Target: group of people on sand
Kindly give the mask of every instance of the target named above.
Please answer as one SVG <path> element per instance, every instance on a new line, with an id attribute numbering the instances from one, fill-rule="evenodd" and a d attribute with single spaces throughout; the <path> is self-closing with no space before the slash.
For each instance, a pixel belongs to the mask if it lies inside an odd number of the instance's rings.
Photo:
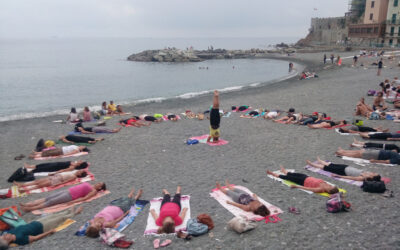
<path id="1" fill-rule="evenodd" d="M 75 107 L 72 107 L 70 112 L 66 119 L 66 122 L 76 123 L 79 122 L 89 122 L 100 118 L 100 116 L 124 115 L 126 114 L 123 110 L 122 105 L 115 105 L 113 101 L 111 100 L 108 106 L 106 101 L 103 102 L 101 106 L 101 110 L 93 112 L 91 112 L 88 106 L 85 106 L 82 112 L 82 114 L 78 113 Z"/>

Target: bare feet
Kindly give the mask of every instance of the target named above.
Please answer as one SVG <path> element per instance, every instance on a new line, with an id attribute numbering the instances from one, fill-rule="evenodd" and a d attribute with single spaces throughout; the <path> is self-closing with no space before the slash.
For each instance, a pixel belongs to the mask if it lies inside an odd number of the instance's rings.
<path id="1" fill-rule="evenodd" d="M 137 195 L 135 197 L 136 200 L 140 198 L 143 192 L 143 189 L 139 189 Z"/>
<path id="2" fill-rule="evenodd" d="M 22 186 L 23 185 L 15 181 L 13 181 L 13 184 L 18 187 Z"/>
<path id="3" fill-rule="evenodd" d="M 281 165 L 280 166 L 281 172 L 286 175 L 288 173 L 286 169 Z"/>
<path id="4" fill-rule="evenodd" d="M 279 177 L 279 175 L 269 170 L 266 170 L 266 173 L 269 175 L 276 176 L 274 177 Z"/>
<path id="5" fill-rule="evenodd" d="M 306 160 L 306 163 L 311 166 L 312 162 L 310 160 Z"/>
<path id="6" fill-rule="evenodd" d="M 225 184 L 228 189 L 233 189 L 232 185 L 230 184 L 228 180 L 225 180 Z"/>
<path id="7" fill-rule="evenodd" d="M 81 213 L 83 209 L 83 206 L 78 207 L 77 209 L 75 209 L 74 213 L 75 215 Z"/>
<path id="8" fill-rule="evenodd" d="M 165 189 L 162 190 L 162 191 L 164 195 L 167 194 L 171 194 Z"/>
<path id="9" fill-rule="evenodd" d="M 216 183 L 216 188 L 220 190 L 222 189 L 222 188 L 219 182 L 217 180 Z"/>
<path id="10" fill-rule="evenodd" d="M 178 185 L 177 188 L 176 193 L 179 194 L 181 193 L 181 186 Z"/>

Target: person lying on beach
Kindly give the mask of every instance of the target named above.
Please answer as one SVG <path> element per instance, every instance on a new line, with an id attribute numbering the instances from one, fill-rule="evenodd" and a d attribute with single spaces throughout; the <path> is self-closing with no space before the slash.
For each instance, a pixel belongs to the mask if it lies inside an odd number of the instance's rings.
<path id="1" fill-rule="evenodd" d="M 354 115 L 356 116 L 360 116 L 369 117 L 371 112 L 375 111 L 370 106 L 365 103 L 365 100 L 363 96 L 359 101 L 356 106 L 356 111 Z"/>
<path id="2" fill-rule="evenodd" d="M 58 173 L 84 169 L 88 167 L 88 163 L 83 161 L 72 161 L 74 162 L 68 161 L 64 161 L 66 162 L 55 162 L 45 163 L 34 165 L 30 165 L 26 163 L 24 163 L 24 167 L 28 170 L 28 172 L 36 173 L 43 172 L 57 172 L 58 170 Z"/>
<path id="3" fill-rule="evenodd" d="M 60 204 L 69 205 L 79 202 L 83 202 L 95 196 L 100 191 L 106 190 L 106 186 L 105 183 L 101 182 L 94 184 L 93 186 L 87 182 L 83 183 L 69 188 L 68 189 L 53 193 L 45 198 L 40 199 L 30 202 L 24 204 L 20 202 L 20 207 L 22 211 L 26 212 L 30 212 L 35 210 L 49 207 Z"/>
<path id="4" fill-rule="evenodd" d="M 51 140 L 48 140 L 44 141 L 44 139 L 40 139 L 37 143 L 34 151 L 37 152 L 45 151 L 46 150 L 50 149 L 54 149 L 55 142 Z"/>
<path id="5" fill-rule="evenodd" d="M 247 114 L 242 115 L 239 117 L 244 118 L 253 118 L 261 114 L 259 113 L 262 113 L 262 110 L 256 109 L 251 111 Z"/>
<path id="6" fill-rule="evenodd" d="M 382 180 L 380 175 L 376 173 L 358 169 L 347 165 L 341 164 L 336 164 L 324 161 L 317 157 L 317 159 L 318 163 L 314 163 L 306 159 L 306 163 L 311 166 L 317 168 L 321 169 L 325 171 L 333 173 L 332 176 L 335 177 L 357 181 L 378 181 Z"/>
<path id="7" fill-rule="evenodd" d="M 60 136 L 60 140 L 66 143 L 72 144 L 77 143 L 83 143 L 94 144 L 97 142 L 102 141 L 105 139 L 103 138 L 94 138 L 81 136 L 73 135 L 68 135 L 66 136 Z"/>
<path id="8" fill-rule="evenodd" d="M 393 103 L 394 108 L 400 108 L 400 100 L 395 100 Z"/>
<path id="9" fill-rule="evenodd" d="M 216 89 L 214 92 L 213 100 L 213 104 L 212 108 L 210 112 L 210 131 L 209 135 L 206 142 L 210 142 L 215 143 L 219 141 L 220 133 L 220 123 L 219 104 L 219 93 Z"/>
<path id="10" fill-rule="evenodd" d="M 313 129 L 330 128 L 337 126 L 345 125 L 348 123 L 344 120 L 338 121 L 331 121 L 325 120 L 320 123 L 316 124 L 307 124 L 308 127 Z"/>
<path id="11" fill-rule="evenodd" d="M 276 118 L 281 114 L 280 111 L 276 110 L 265 110 L 265 113 L 263 117 L 266 119 L 274 119 Z"/>
<path id="12" fill-rule="evenodd" d="M 364 126 L 360 126 L 352 125 L 350 126 L 339 128 L 339 132 L 342 133 L 354 133 L 356 134 L 366 132 L 386 132 L 390 130 L 388 129 L 384 129 L 381 127 L 373 128 Z"/>
<path id="13" fill-rule="evenodd" d="M 396 151 L 388 150 L 377 150 L 371 149 L 365 150 L 367 149 L 353 150 L 343 150 L 340 146 L 336 152 L 337 157 L 338 156 L 345 156 L 354 158 L 358 158 L 368 160 L 372 163 L 396 164 L 400 164 L 400 155 Z"/>
<path id="14" fill-rule="evenodd" d="M 122 197 L 118 199 L 111 201 L 109 205 L 107 206 L 94 216 L 94 217 L 90 222 L 89 226 L 86 231 L 86 236 L 93 238 L 99 237 L 99 233 L 102 228 L 113 228 L 129 213 L 131 206 L 135 204 L 137 200 L 141 197 L 143 191 L 140 189 L 135 197 L 133 198 L 135 191 L 133 187 L 131 191 L 127 197 Z"/>
<path id="15" fill-rule="evenodd" d="M 122 128 L 121 127 L 114 129 L 110 129 L 102 127 L 97 127 L 99 126 L 93 127 L 83 127 L 82 123 L 79 123 L 75 125 L 74 131 L 76 132 L 80 132 L 83 134 L 87 134 L 104 133 L 115 133 L 119 132 Z"/>
<path id="16" fill-rule="evenodd" d="M 234 111 L 241 112 L 248 109 L 250 107 L 247 105 L 242 105 L 238 107 L 234 106 L 232 106 L 232 110 Z"/>
<path id="17" fill-rule="evenodd" d="M 364 148 L 368 149 L 369 148 L 376 149 L 389 150 L 393 150 L 397 152 L 398 154 L 400 151 L 400 147 L 394 144 L 390 144 L 374 143 L 357 141 L 354 137 L 353 143 L 349 146 L 353 147 Z"/>
<path id="18" fill-rule="evenodd" d="M 87 176 L 87 172 L 84 170 L 72 170 L 74 171 L 57 173 L 48 177 L 43 178 L 41 179 L 23 183 L 21 183 L 14 181 L 13 184 L 17 186 L 18 186 L 19 192 L 24 192 L 28 191 L 45 187 L 52 187 L 67 183 L 74 180 L 78 178 L 82 178 L 86 176 Z"/>
<path id="19" fill-rule="evenodd" d="M 325 113 L 323 113 L 313 112 L 312 115 L 303 115 L 301 119 L 299 120 L 298 120 L 297 124 L 301 125 L 305 125 L 312 124 L 320 123 L 326 119 L 327 117 Z"/>
<path id="20" fill-rule="evenodd" d="M 302 117 L 301 113 L 297 114 L 293 113 L 295 112 L 295 110 L 294 108 L 290 108 L 287 112 L 287 115 L 279 119 L 272 120 L 275 122 L 281 122 L 287 124 L 297 121 L 300 119 L 302 119 Z"/>
<path id="21" fill-rule="evenodd" d="M 83 210 L 83 207 L 76 208 L 72 207 L 71 209 L 57 213 L 52 214 L 41 217 L 27 224 L 18 226 L 8 231 L 0 237 L 0 250 L 8 249 L 9 245 L 12 243 L 18 244 L 19 246 L 26 245 L 41 239 L 56 232 L 56 228 L 63 223 L 68 219 L 72 218 Z"/>
<path id="22" fill-rule="evenodd" d="M 335 186 L 327 183 L 324 180 L 308 176 L 304 174 L 300 173 L 294 173 L 288 172 L 282 165 L 280 166 L 282 174 L 284 175 L 280 175 L 271 171 L 267 170 L 266 169 L 266 173 L 275 177 L 291 181 L 299 185 L 292 185 L 289 187 L 293 188 L 297 188 L 305 190 L 314 192 L 315 193 L 325 193 L 331 194 L 338 193 L 339 189 Z"/>
<path id="23" fill-rule="evenodd" d="M 186 117 L 191 118 L 189 119 L 197 118 L 199 120 L 204 120 L 204 113 L 199 112 L 199 113 L 196 114 L 190 110 L 186 110 L 185 113 Z"/>
<path id="24" fill-rule="evenodd" d="M 90 150 L 85 146 L 81 146 L 72 145 L 68 146 L 64 146 L 60 148 L 57 148 L 44 151 L 40 152 L 34 152 L 30 154 L 29 158 L 32 159 L 40 157 L 44 157 L 61 156 L 66 156 L 75 154 L 81 152 L 90 152 Z"/>
<path id="25" fill-rule="evenodd" d="M 167 113 L 166 115 L 168 120 L 173 121 L 178 121 L 178 118 L 175 114 L 171 113 Z"/>
<path id="26" fill-rule="evenodd" d="M 400 133 L 390 133 L 386 132 L 382 133 L 370 133 L 366 132 L 364 133 L 359 133 L 360 136 L 365 139 L 374 139 L 379 140 L 396 141 L 400 141 Z"/>
<path id="27" fill-rule="evenodd" d="M 378 110 L 382 111 L 387 109 L 388 108 L 383 97 L 383 93 L 382 92 L 378 92 L 377 96 L 374 98 L 373 105 L 372 107 L 374 111 L 377 110 Z"/>
<path id="28" fill-rule="evenodd" d="M 163 119 L 161 118 L 157 118 L 153 116 L 150 116 L 146 114 L 143 114 L 139 116 L 140 119 L 144 121 L 154 122 L 159 123 L 163 121 Z"/>
<path id="29" fill-rule="evenodd" d="M 216 188 L 217 188 L 226 195 L 230 197 L 233 201 L 233 202 L 229 201 L 225 201 L 229 204 L 235 206 L 245 211 L 255 213 L 253 214 L 259 215 L 263 217 L 267 216 L 271 213 L 270 212 L 267 207 L 260 202 L 256 194 L 250 195 L 246 192 L 240 189 L 233 188 L 229 183 L 226 179 L 226 188 L 221 187 L 220 183 L 216 181 Z"/>
<path id="30" fill-rule="evenodd" d="M 160 209 L 160 213 L 158 216 L 154 209 L 151 209 L 150 212 L 157 226 L 159 226 L 157 233 L 160 234 L 166 233 L 165 234 L 175 233 L 175 227 L 181 225 L 183 222 L 187 212 L 187 208 L 181 209 L 181 202 L 180 204 L 181 196 L 181 188 L 182 187 L 178 186 L 176 192 L 171 202 L 171 197 L 169 192 L 165 189 L 163 189 L 163 198 Z"/>
<path id="31" fill-rule="evenodd" d="M 114 115 L 115 114 L 117 110 L 116 106 L 112 100 L 111 100 L 108 106 L 107 107 L 107 114 L 112 115 Z"/>
<path id="32" fill-rule="evenodd" d="M 88 122 L 92 121 L 92 118 L 91 113 L 88 107 L 86 107 L 88 106 L 84 107 L 83 114 L 83 120 L 84 122 Z"/>
<path id="33" fill-rule="evenodd" d="M 72 106 L 71 111 L 66 120 L 68 123 L 68 121 L 73 123 L 83 121 L 80 118 L 78 113 L 77 112 L 75 107 L 73 107 Z"/>
<path id="34" fill-rule="evenodd" d="M 146 126 L 150 126 L 151 124 L 151 122 L 147 122 L 139 119 L 140 118 L 135 116 L 127 119 L 123 119 L 118 122 L 122 125 L 129 125 L 137 127 Z"/>

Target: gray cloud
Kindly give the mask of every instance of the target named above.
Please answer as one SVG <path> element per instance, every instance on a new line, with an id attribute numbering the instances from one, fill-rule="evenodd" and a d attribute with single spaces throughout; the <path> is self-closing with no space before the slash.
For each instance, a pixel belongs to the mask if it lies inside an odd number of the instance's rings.
<path id="1" fill-rule="evenodd" d="M 311 17 L 319 16 L 326 17 L 343 15 L 347 10 L 347 0 L 312 0 L 290 1 L 256 0 L 241 1 L 235 0 L 204 0 L 198 1 L 182 0 L 26 0 L 0 0 L 0 37 L 50 37 L 54 36 L 65 37 L 252 37 L 285 36 L 300 37 L 305 35 L 309 27 Z"/>

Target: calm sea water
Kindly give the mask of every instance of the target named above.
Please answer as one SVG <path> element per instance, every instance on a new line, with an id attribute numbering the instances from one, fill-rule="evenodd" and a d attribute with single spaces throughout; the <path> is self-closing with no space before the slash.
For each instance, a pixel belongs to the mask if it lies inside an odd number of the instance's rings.
<path id="1" fill-rule="evenodd" d="M 64 39 L 56 38 L 38 40 L 0 40 L 0 121 L 65 113 L 73 106 L 80 108 L 84 106 L 98 106 L 103 101 L 113 100 L 117 103 L 130 103 L 155 99 L 171 98 L 176 97 L 189 98 L 205 91 L 216 89 L 230 90 L 253 84 L 283 77 L 288 75 L 288 67 L 287 62 L 272 60 L 213 60 L 196 63 L 155 63 L 133 62 L 125 60 L 128 55 L 147 49 L 158 49 L 166 47 L 174 47 L 183 49 L 192 46 L 196 49 L 206 49 L 210 44 L 215 48 L 233 49 L 266 48 L 267 45 L 282 42 L 295 42 L 295 38 L 214 39 Z M 208 66 L 208 70 L 198 68 Z"/>

